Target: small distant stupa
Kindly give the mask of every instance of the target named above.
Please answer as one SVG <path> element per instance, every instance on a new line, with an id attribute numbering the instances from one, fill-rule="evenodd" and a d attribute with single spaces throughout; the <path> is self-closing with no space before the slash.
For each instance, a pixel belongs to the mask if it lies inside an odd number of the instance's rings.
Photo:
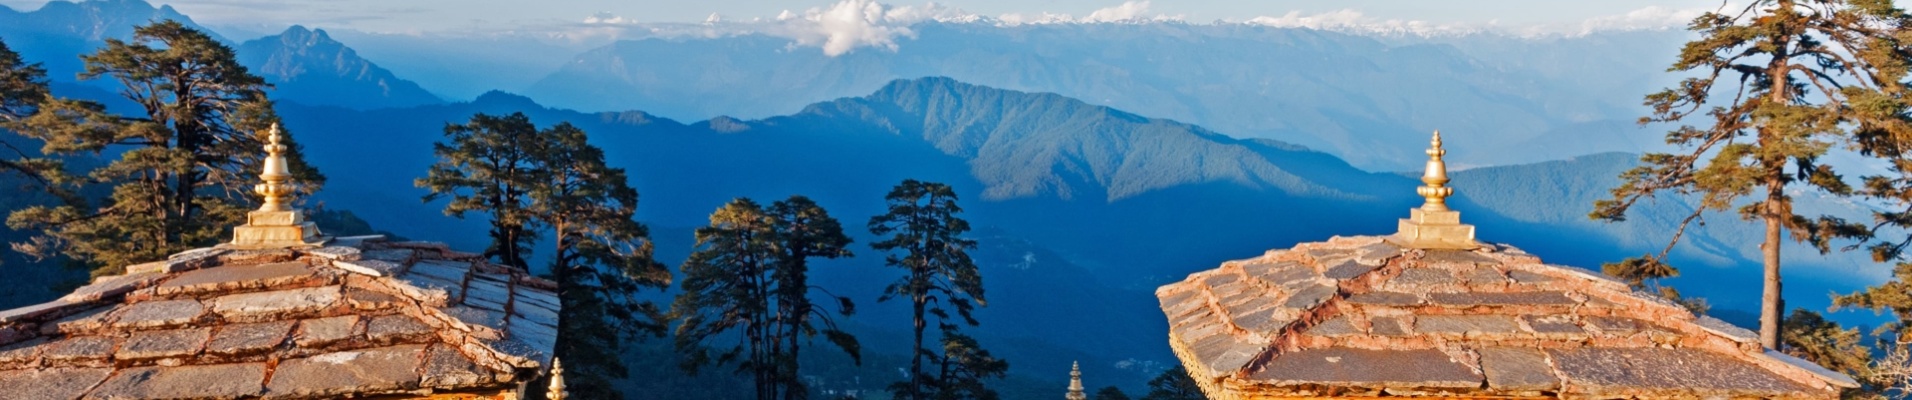
<path id="1" fill-rule="evenodd" d="M 1081 374 L 1079 370 L 1079 363 L 1072 363 L 1071 380 L 1065 400 L 1087 400 L 1088 398 L 1084 391 L 1081 381 Z"/>

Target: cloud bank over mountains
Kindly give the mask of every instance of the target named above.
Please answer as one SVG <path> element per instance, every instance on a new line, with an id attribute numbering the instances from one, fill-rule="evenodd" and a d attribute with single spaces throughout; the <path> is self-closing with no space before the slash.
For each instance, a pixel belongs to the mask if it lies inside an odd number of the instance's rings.
<path id="1" fill-rule="evenodd" d="M 866 48 L 894 52 L 901 41 L 917 37 L 915 25 L 925 23 L 982 24 L 1006 27 L 1051 24 L 1135 24 L 1162 23 L 1265 26 L 1276 28 L 1300 28 L 1377 35 L 1418 36 L 1425 37 L 1476 34 L 1500 34 L 1523 37 L 1581 36 L 1600 31 L 1678 29 L 1709 9 L 1678 9 L 1654 5 L 1619 14 L 1588 18 L 1579 24 L 1520 26 L 1505 26 L 1496 21 L 1472 23 L 1439 23 L 1430 21 L 1375 18 L 1353 8 L 1308 14 L 1296 10 L 1277 16 L 1259 16 L 1203 22 L 1190 21 L 1184 16 L 1152 11 L 1151 0 L 1132 0 L 1096 10 L 1084 16 L 1055 13 L 1011 13 L 991 16 L 973 13 L 934 2 L 917 5 L 896 5 L 873 0 L 840 0 L 833 4 L 799 11 L 785 10 L 773 17 L 735 18 L 714 14 L 701 24 L 644 22 L 608 13 L 597 13 L 577 23 L 548 27 L 552 35 L 580 40 L 664 38 L 706 38 L 758 34 L 785 38 L 793 41 L 787 49 L 813 48 L 833 57 Z"/>

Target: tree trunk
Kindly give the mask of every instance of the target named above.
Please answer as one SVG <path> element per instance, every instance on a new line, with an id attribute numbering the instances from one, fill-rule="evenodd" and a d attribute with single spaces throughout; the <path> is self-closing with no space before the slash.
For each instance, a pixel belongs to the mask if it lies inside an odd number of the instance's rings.
<path id="1" fill-rule="evenodd" d="M 1764 280 L 1760 324 L 1760 339 L 1763 346 L 1770 349 L 1779 349 L 1781 320 L 1784 307 L 1781 289 L 1780 262 L 1780 246 L 1782 242 L 1782 230 L 1781 219 L 1783 218 L 1781 206 L 1783 192 L 1781 186 L 1769 186 L 1769 195 L 1764 205 L 1765 211 L 1765 235 L 1762 244 Z"/>
<path id="2" fill-rule="evenodd" d="M 924 309 L 926 300 L 922 294 L 913 295 L 914 317 L 914 346 L 911 364 L 909 400 L 920 400 L 923 381 L 921 377 L 923 350 L 923 336 L 925 325 Z"/>

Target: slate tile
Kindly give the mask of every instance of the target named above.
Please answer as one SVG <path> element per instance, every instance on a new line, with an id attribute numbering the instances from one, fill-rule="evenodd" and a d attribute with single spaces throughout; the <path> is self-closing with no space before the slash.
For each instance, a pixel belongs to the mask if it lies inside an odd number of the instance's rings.
<path id="1" fill-rule="evenodd" d="M 77 303 L 94 301 L 104 298 L 115 298 L 158 280 L 163 277 L 161 273 L 156 271 L 149 271 L 120 275 L 103 277 L 66 295 L 62 296 L 60 300 Z"/>
<path id="2" fill-rule="evenodd" d="M 76 399 L 102 381 L 113 371 L 109 368 L 50 368 L 48 369 L 28 369 L 0 371 L 0 388 L 5 388 L 6 397 L 10 399 L 23 400 L 71 400 Z"/>
<path id="3" fill-rule="evenodd" d="M 1412 293 L 1381 291 L 1373 291 L 1375 292 L 1360 293 L 1349 297 L 1348 301 L 1355 304 L 1393 306 L 1402 306 L 1419 304 L 1422 300 L 1420 296 Z"/>
<path id="4" fill-rule="evenodd" d="M 303 320 L 297 333 L 294 337 L 294 341 L 298 346 L 308 348 L 316 348 L 351 339 L 356 336 L 359 317 L 355 315 L 345 315 L 341 316 Z"/>
<path id="5" fill-rule="evenodd" d="M 118 343 L 117 339 L 99 336 L 82 336 L 78 337 L 71 337 L 48 344 L 43 353 L 46 359 L 54 361 L 74 361 L 103 360 L 110 356 Z"/>
<path id="6" fill-rule="evenodd" d="M 344 298 L 355 310 L 366 311 L 382 310 L 397 307 L 401 304 L 397 296 L 374 290 L 351 285 L 347 285 L 344 290 Z"/>
<path id="7" fill-rule="evenodd" d="M 1291 294 L 1283 304 L 1283 307 L 1290 308 L 1306 309 L 1315 307 L 1333 297 L 1337 293 L 1337 288 L 1333 286 L 1322 284 L 1315 284 L 1301 289 Z"/>
<path id="8" fill-rule="evenodd" d="M 1691 349 L 1667 348 L 1575 348 L 1548 350 L 1558 369 L 1571 384 L 1599 390 L 1686 390 L 1706 391 L 1731 390 L 1741 393 L 1773 393 L 1807 391 L 1803 387 L 1751 364 L 1724 356 Z"/>
<path id="9" fill-rule="evenodd" d="M 366 260 L 377 260 L 400 265 L 404 265 L 413 262 L 416 252 L 415 250 L 399 248 L 391 248 L 387 249 L 366 250 L 361 253 L 361 261 Z"/>
<path id="10" fill-rule="evenodd" d="M 1285 317 L 1277 309 L 1271 308 L 1249 313 L 1232 316 L 1233 322 L 1240 328 L 1251 332 L 1262 333 L 1271 333 L 1279 330 L 1294 322 L 1293 318 Z"/>
<path id="11" fill-rule="evenodd" d="M 1374 317 L 1370 319 L 1370 329 L 1373 334 L 1378 336 L 1397 337 L 1409 336 L 1409 334 L 1402 320 L 1396 317 Z"/>
<path id="12" fill-rule="evenodd" d="M 259 353 L 274 349 L 286 341 L 297 322 L 288 320 L 257 323 L 227 325 L 219 328 L 207 346 L 207 353 L 225 355 L 239 355 Z"/>
<path id="13" fill-rule="evenodd" d="M 1431 302 L 1438 305 L 1462 307 L 1485 305 L 1501 306 L 1514 305 L 1541 305 L 1564 306 L 1578 304 L 1561 292 L 1547 291 L 1545 292 L 1522 292 L 1502 293 L 1480 292 L 1446 293 L 1432 293 L 1428 295 Z"/>
<path id="14" fill-rule="evenodd" d="M 401 314 L 372 317 L 367 326 L 367 336 L 369 340 L 382 345 L 388 345 L 401 342 L 411 342 L 434 338 L 436 333 L 432 328 L 415 318 Z"/>
<path id="15" fill-rule="evenodd" d="M 259 395 L 262 390 L 260 383 L 265 379 L 265 365 L 261 363 L 242 363 L 236 364 L 194 365 L 170 367 L 140 367 L 126 368 L 103 383 L 89 394 L 88 399 L 118 400 L 145 399 L 233 399 Z"/>
<path id="16" fill-rule="evenodd" d="M 1461 274 L 1463 282 L 1471 286 L 1488 286 L 1505 284 L 1510 282 L 1509 278 L 1498 270 L 1490 267 L 1478 267 Z"/>
<path id="17" fill-rule="evenodd" d="M 303 250 L 306 254 L 332 261 L 350 261 L 359 260 L 362 256 L 361 249 L 345 246 L 326 246 L 318 248 Z"/>
<path id="18" fill-rule="evenodd" d="M 420 275 L 461 285 L 466 281 L 466 277 L 471 271 L 471 266 L 469 262 L 430 259 L 419 261 L 412 266 L 408 273 Z"/>
<path id="19" fill-rule="evenodd" d="M 1284 386 L 1301 385 L 1430 388 L 1476 388 L 1484 379 L 1471 368 L 1454 360 L 1438 350 L 1375 350 L 1338 347 L 1322 349 L 1309 349 L 1286 353 L 1276 357 L 1251 375 L 1251 379 Z"/>
<path id="20" fill-rule="evenodd" d="M 211 328 L 198 328 L 194 329 L 159 330 L 155 331 L 139 331 L 131 334 L 113 355 L 117 360 L 134 360 L 185 357 L 197 354 L 206 346 L 210 337 Z"/>
<path id="21" fill-rule="evenodd" d="M 1328 268 L 1324 276 L 1331 279 L 1342 280 L 1353 279 L 1376 269 L 1380 266 L 1378 265 L 1367 265 L 1356 262 L 1352 259 L 1346 259 L 1334 264 Z"/>
<path id="22" fill-rule="evenodd" d="M 105 328 L 111 320 L 111 312 L 117 308 L 111 307 L 99 307 L 69 315 L 42 326 L 42 333 L 51 333 L 48 331 L 67 333 L 88 333 Z"/>
<path id="23" fill-rule="evenodd" d="M 37 361 L 48 343 L 49 339 L 43 337 L 24 341 L 0 347 L 0 364 L 25 364 Z"/>
<path id="24" fill-rule="evenodd" d="M 61 300 L 54 301 L 0 311 L 0 324 L 8 324 L 25 321 L 36 320 L 48 315 L 64 312 L 72 308 L 83 307 L 83 304 Z"/>
<path id="25" fill-rule="evenodd" d="M 1414 330 L 1423 333 L 1446 334 L 1469 336 L 1485 334 L 1506 334 L 1519 332 L 1518 324 L 1510 316 L 1502 315 L 1418 315 L 1415 320 Z"/>
<path id="26" fill-rule="evenodd" d="M 335 397 L 351 393 L 362 393 L 417 388 L 421 380 L 420 368 L 425 345 L 400 345 L 388 347 L 327 353 L 305 358 L 282 360 L 266 386 L 267 395 L 271 397 L 297 396 L 306 397 Z"/>
<path id="27" fill-rule="evenodd" d="M 1429 249 L 1425 251 L 1425 256 L 1420 260 L 1424 263 L 1461 263 L 1484 264 L 1497 264 L 1498 261 L 1486 256 L 1481 255 L 1473 251 L 1465 250 Z"/>
<path id="28" fill-rule="evenodd" d="M 306 288 L 235 294 L 222 296 L 212 299 L 213 311 L 232 321 L 254 321 L 280 319 L 290 315 L 301 315 L 316 312 L 332 306 L 339 302 L 341 294 L 341 286 L 323 286 Z"/>
<path id="29" fill-rule="evenodd" d="M 1355 335 L 1363 333 L 1353 325 L 1350 319 L 1347 315 L 1339 315 L 1308 329 L 1306 333 L 1319 336 L 1330 336 L 1328 337 Z"/>
<path id="30" fill-rule="evenodd" d="M 304 262 L 278 262 L 269 264 L 249 265 L 230 265 L 201 269 L 183 273 L 158 285 L 155 290 L 159 295 L 168 296 L 180 294 L 195 294 L 241 290 L 254 290 L 286 286 L 314 279 L 313 272 Z"/>
<path id="31" fill-rule="evenodd" d="M 1562 315 L 1540 316 L 1529 315 L 1521 317 L 1526 320 L 1527 324 L 1535 333 L 1550 336 L 1579 336 L 1585 334 L 1585 330 L 1578 326 L 1571 315 Z"/>
<path id="32" fill-rule="evenodd" d="M 1708 331 L 1722 336 L 1734 341 L 1744 343 L 1756 342 L 1759 338 L 1758 334 L 1751 330 L 1737 326 L 1710 316 L 1699 316 L 1695 323 Z"/>
<path id="33" fill-rule="evenodd" d="M 427 353 L 421 385 L 425 387 L 440 388 L 456 388 L 488 383 L 491 379 L 491 374 L 456 349 L 441 345 L 434 345 Z"/>
<path id="34" fill-rule="evenodd" d="M 1519 391 L 1545 391 L 1557 389 L 1560 383 L 1554 375 L 1545 355 L 1537 349 L 1509 347 L 1487 347 L 1479 350 L 1481 365 L 1490 388 Z"/>
<path id="35" fill-rule="evenodd" d="M 1270 284 L 1285 288 L 1293 288 L 1303 284 L 1317 282 L 1325 278 L 1313 269 L 1301 264 L 1288 261 L 1251 264 L 1243 267 L 1245 273 Z"/>
<path id="36" fill-rule="evenodd" d="M 383 277 L 396 276 L 404 272 L 404 265 L 388 261 L 373 259 L 363 259 L 354 261 L 333 261 L 331 265 L 344 270 L 355 273 L 372 276 Z"/>
<path id="37" fill-rule="evenodd" d="M 1387 287 L 1393 290 L 1408 291 L 1414 291 L 1411 289 L 1454 284 L 1458 282 L 1448 271 L 1434 268 L 1406 268 L 1397 276 L 1385 283 Z"/>
<path id="38" fill-rule="evenodd" d="M 1509 272 L 1509 277 L 1517 283 L 1524 284 L 1539 284 L 1553 282 L 1557 280 L 1553 277 L 1538 273 L 1522 270 L 1513 270 Z"/>
<path id="39" fill-rule="evenodd" d="M 1219 373 L 1224 373 L 1240 370 L 1265 348 L 1264 345 L 1239 338 L 1229 334 L 1222 333 L 1195 340 L 1191 345 L 1191 351 L 1202 364 L 1210 370 Z"/>
<path id="40" fill-rule="evenodd" d="M 152 328 L 181 326 L 190 323 L 205 313 L 205 308 L 199 301 L 190 299 L 183 300 L 168 300 L 146 301 L 123 306 L 116 316 L 113 326 L 122 328 L 127 327 L 143 329 Z"/>
<path id="41" fill-rule="evenodd" d="M 1403 253 L 1401 248 L 1383 241 L 1383 242 L 1367 245 L 1358 249 L 1356 253 L 1355 261 L 1362 264 L 1377 267 L 1385 264 L 1387 260 L 1400 256 Z"/>

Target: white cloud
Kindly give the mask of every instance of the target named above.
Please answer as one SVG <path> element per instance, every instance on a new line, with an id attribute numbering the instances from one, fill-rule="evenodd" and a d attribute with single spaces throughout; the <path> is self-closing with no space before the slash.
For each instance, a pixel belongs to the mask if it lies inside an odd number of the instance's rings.
<path id="1" fill-rule="evenodd" d="M 1009 27 L 1022 25 L 1185 22 L 1184 17 L 1153 12 L 1151 0 L 1128 0 L 1118 5 L 1097 9 L 1082 18 L 1061 13 L 1007 14 L 993 17 L 978 15 L 932 2 L 914 6 L 897 6 L 873 0 L 839 0 L 831 5 L 799 11 L 783 10 L 774 17 L 731 19 L 714 13 L 702 23 L 648 23 L 607 13 L 595 13 L 580 23 L 556 27 L 551 35 L 585 43 L 620 39 L 688 37 L 709 38 L 753 34 L 781 37 L 791 40 L 790 49 L 813 48 L 832 58 L 864 49 L 896 51 L 904 40 L 917 37 L 917 24 L 933 22 L 948 23 L 975 23 Z M 1282 28 L 1326 30 L 1359 34 L 1436 36 L 1491 32 L 1520 36 L 1587 35 L 1598 31 L 1679 28 L 1705 10 L 1650 6 L 1621 14 L 1596 17 L 1577 23 L 1508 27 L 1494 21 L 1455 23 L 1375 18 L 1353 8 L 1309 14 L 1296 10 L 1277 16 L 1259 16 L 1247 19 L 1222 19 L 1214 24 L 1246 24 Z"/>
<path id="2" fill-rule="evenodd" d="M 1150 1 L 1127 1 L 1120 5 L 1096 10 L 1083 19 L 1084 22 L 1117 22 L 1144 19 L 1143 13 L 1147 12 L 1150 7 Z"/>
<path id="3" fill-rule="evenodd" d="M 1348 9 L 1305 15 L 1298 11 L 1292 11 L 1281 16 L 1261 16 L 1246 20 L 1240 23 L 1285 28 L 1301 28 L 1371 34 L 1405 34 L 1429 36 L 1486 32 L 1497 32 L 1522 36 L 1585 35 L 1602 31 L 1664 29 L 1683 27 L 1694 18 L 1709 10 L 1701 9 L 1675 9 L 1659 6 L 1649 6 L 1621 14 L 1589 18 L 1578 24 L 1537 25 L 1517 27 L 1502 26 L 1495 20 L 1476 23 L 1439 23 L 1419 20 L 1381 19 L 1370 17 L 1356 10 Z"/>
<path id="4" fill-rule="evenodd" d="M 1591 18 L 1583 22 L 1579 33 L 1584 34 L 1602 30 L 1625 30 L 1658 29 L 1677 27 L 1682 27 L 1709 10 L 1699 9 L 1688 9 L 1680 10 L 1654 5 L 1631 11 L 1624 14 Z"/>

